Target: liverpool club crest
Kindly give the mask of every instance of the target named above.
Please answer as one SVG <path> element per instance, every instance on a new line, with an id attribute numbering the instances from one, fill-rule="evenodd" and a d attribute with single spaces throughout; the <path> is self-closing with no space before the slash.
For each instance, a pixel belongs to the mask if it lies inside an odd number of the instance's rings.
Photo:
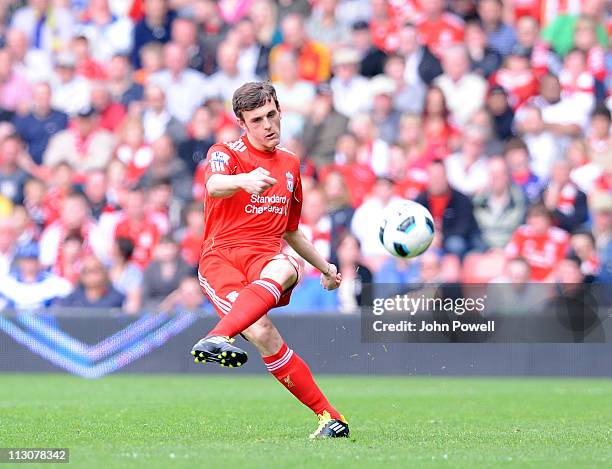
<path id="1" fill-rule="evenodd" d="M 287 172 L 286 174 L 287 182 L 287 189 L 291 192 L 293 192 L 294 188 L 294 177 L 292 173 L 291 172 Z"/>

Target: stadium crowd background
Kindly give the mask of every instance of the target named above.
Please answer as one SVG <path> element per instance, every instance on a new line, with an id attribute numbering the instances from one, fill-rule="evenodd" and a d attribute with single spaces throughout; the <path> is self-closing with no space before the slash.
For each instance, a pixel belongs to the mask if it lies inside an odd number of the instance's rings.
<path id="1" fill-rule="evenodd" d="M 244 82 L 270 78 L 283 105 L 282 143 L 302 157 L 305 200 L 302 228 L 322 253 L 339 264 L 345 282 L 333 295 L 319 288 L 317 274 L 306 266 L 302 282 L 293 295 L 291 310 L 355 309 L 363 282 L 391 283 L 609 281 L 612 276 L 612 142 L 610 124 L 612 54 L 608 45 L 612 22 L 604 0 L 425 1 L 411 0 L 72 0 L 4 0 L 0 9 L 0 294 L 6 309 L 57 306 L 122 308 L 129 313 L 148 308 L 169 310 L 198 308 L 204 304 L 195 273 L 203 224 L 202 161 L 214 141 L 232 141 L 240 137 L 231 112 L 231 93 Z M 377 217 L 394 196 L 415 199 L 429 207 L 438 226 L 434 247 L 414 261 L 391 258 L 378 241 Z"/>

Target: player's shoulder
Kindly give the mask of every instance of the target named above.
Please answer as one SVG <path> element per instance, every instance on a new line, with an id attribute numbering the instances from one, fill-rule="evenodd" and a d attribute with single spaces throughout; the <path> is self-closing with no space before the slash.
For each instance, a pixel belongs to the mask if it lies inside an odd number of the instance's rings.
<path id="1" fill-rule="evenodd" d="M 209 161 L 216 160 L 221 160 L 225 163 L 233 156 L 238 158 L 241 154 L 246 152 L 247 148 L 243 141 L 239 138 L 238 140 L 232 141 L 217 142 L 210 147 L 208 151 L 208 157 Z"/>
<path id="2" fill-rule="evenodd" d="M 247 148 L 243 141 L 240 139 L 233 141 L 228 141 L 218 142 L 212 145 L 209 150 L 209 154 L 214 151 L 222 151 L 228 153 L 241 153 L 246 152 Z"/>
<path id="3" fill-rule="evenodd" d="M 280 145 L 279 144 L 276 148 L 277 153 L 283 157 L 284 158 L 285 158 L 293 164 L 297 164 L 299 167 L 300 161 L 300 159 L 296 153 L 289 149 Z"/>

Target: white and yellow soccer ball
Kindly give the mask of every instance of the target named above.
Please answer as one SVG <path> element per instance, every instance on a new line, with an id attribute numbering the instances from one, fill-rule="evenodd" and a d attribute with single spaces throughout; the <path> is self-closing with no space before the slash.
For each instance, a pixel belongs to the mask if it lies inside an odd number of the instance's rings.
<path id="1" fill-rule="evenodd" d="M 385 208 L 379 231 L 379 239 L 388 252 L 395 256 L 403 258 L 412 258 L 421 254 L 431 245 L 434 235 L 434 224 L 432 215 L 427 208 L 420 204 L 409 200 L 401 199 L 392 202 Z"/>

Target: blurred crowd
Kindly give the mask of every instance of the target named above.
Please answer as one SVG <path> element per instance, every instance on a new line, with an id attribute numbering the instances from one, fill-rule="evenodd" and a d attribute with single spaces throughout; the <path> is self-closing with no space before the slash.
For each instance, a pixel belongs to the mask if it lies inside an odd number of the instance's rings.
<path id="1" fill-rule="evenodd" d="M 315 271 L 307 265 L 290 307 L 296 311 L 335 309 L 355 310 L 364 283 L 509 282 L 604 282 L 612 279 L 612 179 L 610 10 L 605 0 L 97 0 L 5 0 L 0 5 L 0 297 L 4 307 L 17 309 L 52 306 L 179 310 L 204 306 L 196 275 L 203 225 L 203 160 L 214 141 L 235 141 L 240 135 L 231 110 L 231 93 L 244 82 L 267 78 L 274 83 L 282 108 L 282 143 L 301 156 L 305 199 L 301 228 L 328 259 L 339 264 L 345 282 L 334 295 L 321 291 Z M 392 258 L 380 244 L 378 220 L 385 206 L 398 197 L 416 200 L 429 208 L 437 225 L 433 247 L 414 261 Z"/>

